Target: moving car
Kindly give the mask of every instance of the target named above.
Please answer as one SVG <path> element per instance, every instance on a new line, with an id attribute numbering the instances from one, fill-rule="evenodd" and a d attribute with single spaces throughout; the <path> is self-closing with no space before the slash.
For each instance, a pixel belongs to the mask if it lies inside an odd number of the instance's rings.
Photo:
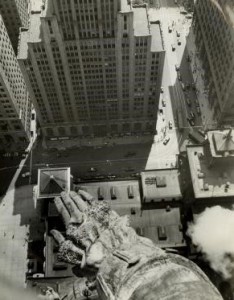
<path id="1" fill-rule="evenodd" d="M 162 102 L 162 106 L 165 107 L 166 107 L 166 102 L 163 98 Z"/>
<path id="2" fill-rule="evenodd" d="M 26 172 L 22 174 L 22 177 L 25 178 L 30 176 L 30 172 Z"/>
<path id="3" fill-rule="evenodd" d="M 180 73 L 181 72 L 176 73 L 178 74 L 178 80 L 181 81 L 182 81 L 182 77 Z"/>
<path id="4" fill-rule="evenodd" d="M 168 145 L 166 144 L 170 141 L 170 137 L 169 137 L 165 138 L 165 140 L 163 142 L 164 145 Z"/>

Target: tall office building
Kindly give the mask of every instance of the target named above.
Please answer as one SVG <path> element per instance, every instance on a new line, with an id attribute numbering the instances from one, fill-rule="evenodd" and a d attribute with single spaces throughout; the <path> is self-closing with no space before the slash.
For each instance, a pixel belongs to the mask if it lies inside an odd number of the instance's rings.
<path id="1" fill-rule="evenodd" d="M 147 6 L 142 1 L 118 0 L 84 0 L 80 1 L 74 0 L 65 1 L 60 0 L 42 1 L 37 0 L 31 10 L 29 30 L 21 32 L 18 59 L 31 95 L 43 133 L 48 137 L 59 136 L 104 136 L 109 134 L 155 132 L 155 128 L 165 52 L 163 46 L 159 24 L 150 24 L 147 11 Z"/>
<path id="2" fill-rule="evenodd" d="M 198 0 L 195 6 L 194 29 L 196 41 L 206 74 L 206 80 L 209 90 L 209 100 L 212 107 L 214 107 L 215 115 L 220 124 L 234 124 L 234 71 L 234 29 L 233 24 L 234 4 L 234 0 Z"/>
<path id="3" fill-rule="evenodd" d="M 1 13 L 3 19 L 9 36 L 15 53 L 17 53 L 17 48 L 19 35 L 20 27 L 27 27 L 28 25 L 28 1 L 30 0 L 0 0 L 0 15 Z"/>
<path id="4" fill-rule="evenodd" d="M 31 103 L 27 93 L 25 82 L 23 77 L 16 57 L 4 24 L 3 19 L 0 14 L 0 149 L 10 151 L 14 149 L 15 150 L 25 149 L 26 144 L 29 142 L 30 134 Z"/>

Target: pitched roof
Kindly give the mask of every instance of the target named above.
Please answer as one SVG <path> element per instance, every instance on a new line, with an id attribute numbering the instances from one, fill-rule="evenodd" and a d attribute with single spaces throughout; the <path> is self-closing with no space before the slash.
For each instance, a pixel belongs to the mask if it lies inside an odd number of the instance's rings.
<path id="1" fill-rule="evenodd" d="M 57 168 L 52 169 L 40 169 L 39 172 L 39 181 L 38 179 L 39 185 L 39 197 L 43 197 L 47 196 L 53 197 L 60 194 L 63 190 L 64 191 L 68 190 L 70 185 L 69 178 L 70 177 L 68 168 Z"/>

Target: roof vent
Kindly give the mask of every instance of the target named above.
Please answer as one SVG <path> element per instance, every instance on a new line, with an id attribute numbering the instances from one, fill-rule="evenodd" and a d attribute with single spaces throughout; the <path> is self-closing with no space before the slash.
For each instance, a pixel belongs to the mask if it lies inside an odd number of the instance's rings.
<path id="1" fill-rule="evenodd" d="M 208 183 L 204 183 L 204 187 L 203 185 L 204 191 L 208 191 L 209 190 L 209 186 Z"/>

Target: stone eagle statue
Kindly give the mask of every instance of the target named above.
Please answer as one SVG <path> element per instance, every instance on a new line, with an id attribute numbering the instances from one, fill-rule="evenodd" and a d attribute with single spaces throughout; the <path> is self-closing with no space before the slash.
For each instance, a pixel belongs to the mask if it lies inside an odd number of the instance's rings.
<path id="1" fill-rule="evenodd" d="M 55 198 L 55 204 L 64 221 L 66 228 L 66 237 L 56 230 L 52 230 L 51 233 L 59 245 L 59 257 L 61 260 L 72 264 L 87 276 L 86 286 L 83 290 L 83 295 L 89 296 L 94 289 L 97 291 L 99 300 L 187 300 L 221 300 L 222 298 L 218 291 L 203 272 L 192 262 L 185 258 L 175 254 L 168 253 L 158 247 L 151 240 L 137 235 L 134 229 L 130 227 L 128 216 L 121 217 L 115 211 L 111 210 L 107 202 L 93 199 L 93 197 L 85 191 L 79 190 L 78 192 L 62 193 L 60 197 Z M 67 299 L 77 299 L 76 289 L 73 289 Z"/>

